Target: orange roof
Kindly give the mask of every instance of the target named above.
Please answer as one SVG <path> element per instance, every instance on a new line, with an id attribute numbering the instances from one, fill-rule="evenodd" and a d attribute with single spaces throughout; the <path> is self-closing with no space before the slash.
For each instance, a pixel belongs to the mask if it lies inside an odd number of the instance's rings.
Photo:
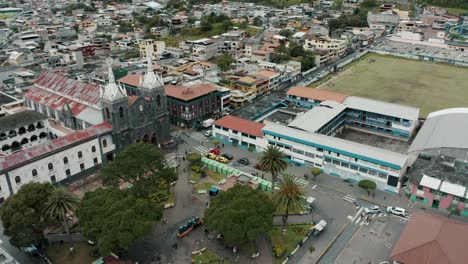
<path id="1" fill-rule="evenodd" d="M 131 96 L 129 96 L 128 99 L 128 105 L 131 106 L 134 104 L 139 97 L 135 95 Z"/>
<path id="2" fill-rule="evenodd" d="M 418 212 L 413 215 L 403 231 L 390 256 L 394 260 L 403 263 L 412 264 L 410 263 L 427 264 L 450 264 L 467 263 L 468 257 L 468 250 L 465 249 L 468 242 L 468 224 L 444 217 L 423 212 Z"/>
<path id="3" fill-rule="evenodd" d="M 204 83 L 206 84 L 201 84 L 188 86 L 178 85 L 180 86 L 172 85 L 168 85 L 164 86 L 165 90 L 166 96 L 175 98 L 186 101 L 190 101 L 191 100 L 210 93 L 214 92 L 218 90 L 218 87 L 214 85 L 209 83 Z"/>
<path id="4" fill-rule="evenodd" d="M 254 72 L 250 75 L 255 75 L 265 77 L 269 79 L 274 77 L 278 75 L 279 75 L 279 73 L 275 71 L 268 71 L 264 70 L 266 71 L 260 71 Z"/>
<path id="5" fill-rule="evenodd" d="M 259 137 L 263 136 L 261 129 L 266 125 L 252 121 L 234 116 L 228 115 L 214 122 L 215 125 L 242 132 L 251 135 Z"/>
<path id="6" fill-rule="evenodd" d="M 331 91 L 326 90 L 307 87 L 300 86 L 297 86 L 290 88 L 287 93 L 287 95 L 289 95 L 307 98 L 316 100 L 321 101 L 329 101 L 329 100 L 338 102 L 340 103 L 344 101 L 348 96 L 348 95 Z"/>
<path id="7" fill-rule="evenodd" d="M 121 78 L 117 81 L 134 87 L 140 87 L 140 83 L 142 75 L 136 74 L 131 74 L 133 75 L 128 75 Z"/>

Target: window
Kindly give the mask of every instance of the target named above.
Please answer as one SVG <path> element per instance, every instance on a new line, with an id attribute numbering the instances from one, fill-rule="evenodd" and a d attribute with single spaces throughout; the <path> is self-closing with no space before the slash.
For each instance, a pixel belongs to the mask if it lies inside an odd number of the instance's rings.
<path id="1" fill-rule="evenodd" d="M 244 133 L 242 133 L 242 136 L 247 137 L 248 137 L 248 134 Z"/>
<path id="2" fill-rule="evenodd" d="M 48 166 L 49 171 L 52 171 L 54 168 L 52 163 L 49 163 Z"/>
<path id="3" fill-rule="evenodd" d="M 233 135 L 234 134 L 238 134 L 238 131 L 234 130 L 232 130 Z M 216 125 L 216 127 L 217 127 L 217 126 Z"/>
<path id="4" fill-rule="evenodd" d="M 443 197 L 447 197 L 447 193 L 443 192 L 440 192 L 441 196 Z"/>
<path id="5" fill-rule="evenodd" d="M 107 120 L 110 120 L 110 115 L 109 108 L 106 107 L 105 109 L 106 117 Z"/>
<path id="6" fill-rule="evenodd" d="M 78 153 L 78 157 L 80 160 L 83 156 L 81 151 L 79 151 Z"/>
<path id="7" fill-rule="evenodd" d="M 350 168 L 353 170 L 358 170 L 358 166 L 354 165 L 350 165 Z"/>
<path id="8" fill-rule="evenodd" d="M 103 144 L 103 148 L 106 148 L 107 146 L 107 140 L 105 139 L 104 138 L 102 142 Z"/>
<path id="9" fill-rule="evenodd" d="M 360 172 L 367 173 L 368 171 L 368 169 L 361 167 L 359 169 Z"/>
<path id="10" fill-rule="evenodd" d="M 369 170 L 368 174 L 374 176 L 378 175 L 376 174 L 378 173 L 372 170 Z"/>
<path id="11" fill-rule="evenodd" d="M 421 191 L 423 190 L 423 186 L 419 185 L 418 185 L 417 189 Z"/>
<path id="12" fill-rule="evenodd" d="M 17 184 L 21 184 L 21 180 L 20 176 L 16 176 L 15 179 L 15 183 Z"/>
<path id="13" fill-rule="evenodd" d="M 341 162 L 341 166 L 347 168 L 349 168 L 349 164 L 344 162 Z"/>
<path id="14" fill-rule="evenodd" d="M 37 177 L 38 174 L 36 169 L 33 169 L 32 171 L 32 175 L 33 177 Z"/>
<path id="15" fill-rule="evenodd" d="M 378 173 L 378 177 L 381 178 L 386 179 L 387 178 L 386 174 L 382 173 Z"/>
<path id="16" fill-rule="evenodd" d="M 316 155 L 316 158 L 320 159 L 324 158 L 320 155 Z"/>
<path id="17" fill-rule="evenodd" d="M 64 164 L 67 165 L 68 163 L 68 159 L 69 158 L 65 157 L 63 159 Z"/>
<path id="18" fill-rule="evenodd" d="M 157 95 L 157 100 L 156 98 L 157 102 L 157 106 L 160 107 L 161 105 L 161 96 L 159 95 Z"/>
<path id="19" fill-rule="evenodd" d="M 80 165 L 80 169 L 82 172 L 85 168 L 85 167 L 84 163 L 81 163 Z"/>
<path id="20" fill-rule="evenodd" d="M 319 152 L 323 152 L 323 149 L 321 148 L 317 148 L 318 153 Z"/>
<path id="21" fill-rule="evenodd" d="M 325 162 L 331 163 L 329 162 L 331 162 L 331 159 L 329 158 L 325 158 Z"/>
<path id="22" fill-rule="evenodd" d="M 336 160 L 333 160 L 333 164 L 338 165 L 340 165 L 340 161 Z"/>
<path id="23" fill-rule="evenodd" d="M 249 138 L 254 139 L 256 139 L 256 137 L 251 135 L 249 135 Z"/>
<path id="24" fill-rule="evenodd" d="M 98 158 L 94 158 L 93 161 L 95 166 L 96 165 L 98 164 Z"/>
<path id="25" fill-rule="evenodd" d="M 305 156 L 308 157 L 313 158 L 316 156 L 314 154 L 309 152 L 305 152 Z"/>
<path id="26" fill-rule="evenodd" d="M 96 151 L 96 147 L 94 146 L 92 146 L 92 149 L 91 149 L 94 154 Z"/>
<path id="27" fill-rule="evenodd" d="M 51 182 L 54 183 L 56 182 L 56 178 L 55 175 L 52 175 L 50 178 Z"/>
<path id="28" fill-rule="evenodd" d="M 119 107 L 119 116 L 120 118 L 124 118 L 124 112 L 122 107 Z"/>
<path id="29" fill-rule="evenodd" d="M 430 193 L 431 193 L 435 195 L 440 195 L 440 192 L 438 190 L 430 189 Z"/>
<path id="30" fill-rule="evenodd" d="M 71 176 L 71 172 L 70 169 L 67 169 L 65 172 L 67 177 L 70 177 Z"/>

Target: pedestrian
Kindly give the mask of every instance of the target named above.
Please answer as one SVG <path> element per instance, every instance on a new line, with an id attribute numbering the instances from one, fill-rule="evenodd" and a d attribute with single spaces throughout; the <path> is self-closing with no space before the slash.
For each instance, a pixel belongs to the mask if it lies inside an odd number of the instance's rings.
<path id="1" fill-rule="evenodd" d="M 375 198 L 375 193 L 373 193 L 373 198 Z"/>
<path id="2" fill-rule="evenodd" d="M 185 157 L 183 157 L 183 161 L 185 161 Z"/>
<path id="3" fill-rule="evenodd" d="M 222 143 L 222 148 L 224 148 L 224 143 Z"/>
<path id="4" fill-rule="evenodd" d="M 178 245 L 177 246 L 177 241 L 174 245 L 175 249 L 177 249 Z"/>
<path id="5" fill-rule="evenodd" d="M 188 153 L 187 149 L 186 151 L 185 149 L 185 155 L 189 154 Z"/>

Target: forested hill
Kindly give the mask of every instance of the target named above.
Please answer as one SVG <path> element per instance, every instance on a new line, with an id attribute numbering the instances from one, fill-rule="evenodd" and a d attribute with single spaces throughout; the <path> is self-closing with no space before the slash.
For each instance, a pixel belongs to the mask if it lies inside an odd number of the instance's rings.
<path id="1" fill-rule="evenodd" d="M 456 8 L 468 10 L 468 0 L 424 0 L 420 2 L 422 2 L 428 5 L 451 8 Z"/>

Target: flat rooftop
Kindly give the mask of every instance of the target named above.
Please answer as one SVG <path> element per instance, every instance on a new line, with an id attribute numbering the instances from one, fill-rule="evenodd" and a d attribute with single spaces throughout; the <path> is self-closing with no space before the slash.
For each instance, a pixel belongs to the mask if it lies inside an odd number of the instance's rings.
<path id="1" fill-rule="evenodd" d="M 279 123 L 285 125 L 289 124 L 293 119 L 297 117 L 298 113 L 301 112 L 300 110 L 291 108 L 287 108 L 285 109 L 281 108 L 274 111 L 270 114 L 262 119 L 262 121 L 271 122 Z"/>
<path id="2" fill-rule="evenodd" d="M 344 127 L 340 134 L 336 134 L 335 137 L 354 142 L 366 145 L 399 153 L 406 154 L 409 148 L 410 144 L 401 140 L 391 138 L 365 132 L 350 128 Z"/>
<path id="3" fill-rule="evenodd" d="M 258 99 L 251 104 L 245 106 L 237 109 L 233 111 L 230 115 L 236 116 L 242 118 L 250 120 L 255 120 L 271 111 L 285 101 L 284 96 L 277 94 L 272 93 L 272 94 L 264 96 Z M 286 104 L 283 105 L 286 107 Z"/>
<path id="4" fill-rule="evenodd" d="M 333 101 L 324 101 L 319 105 L 313 108 L 307 112 L 299 116 L 287 126 L 292 127 L 299 129 L 310 132 L 316 132 L 325 125 L 336 117 L 346 109 L 346 106 L 340 103 Z"/>

